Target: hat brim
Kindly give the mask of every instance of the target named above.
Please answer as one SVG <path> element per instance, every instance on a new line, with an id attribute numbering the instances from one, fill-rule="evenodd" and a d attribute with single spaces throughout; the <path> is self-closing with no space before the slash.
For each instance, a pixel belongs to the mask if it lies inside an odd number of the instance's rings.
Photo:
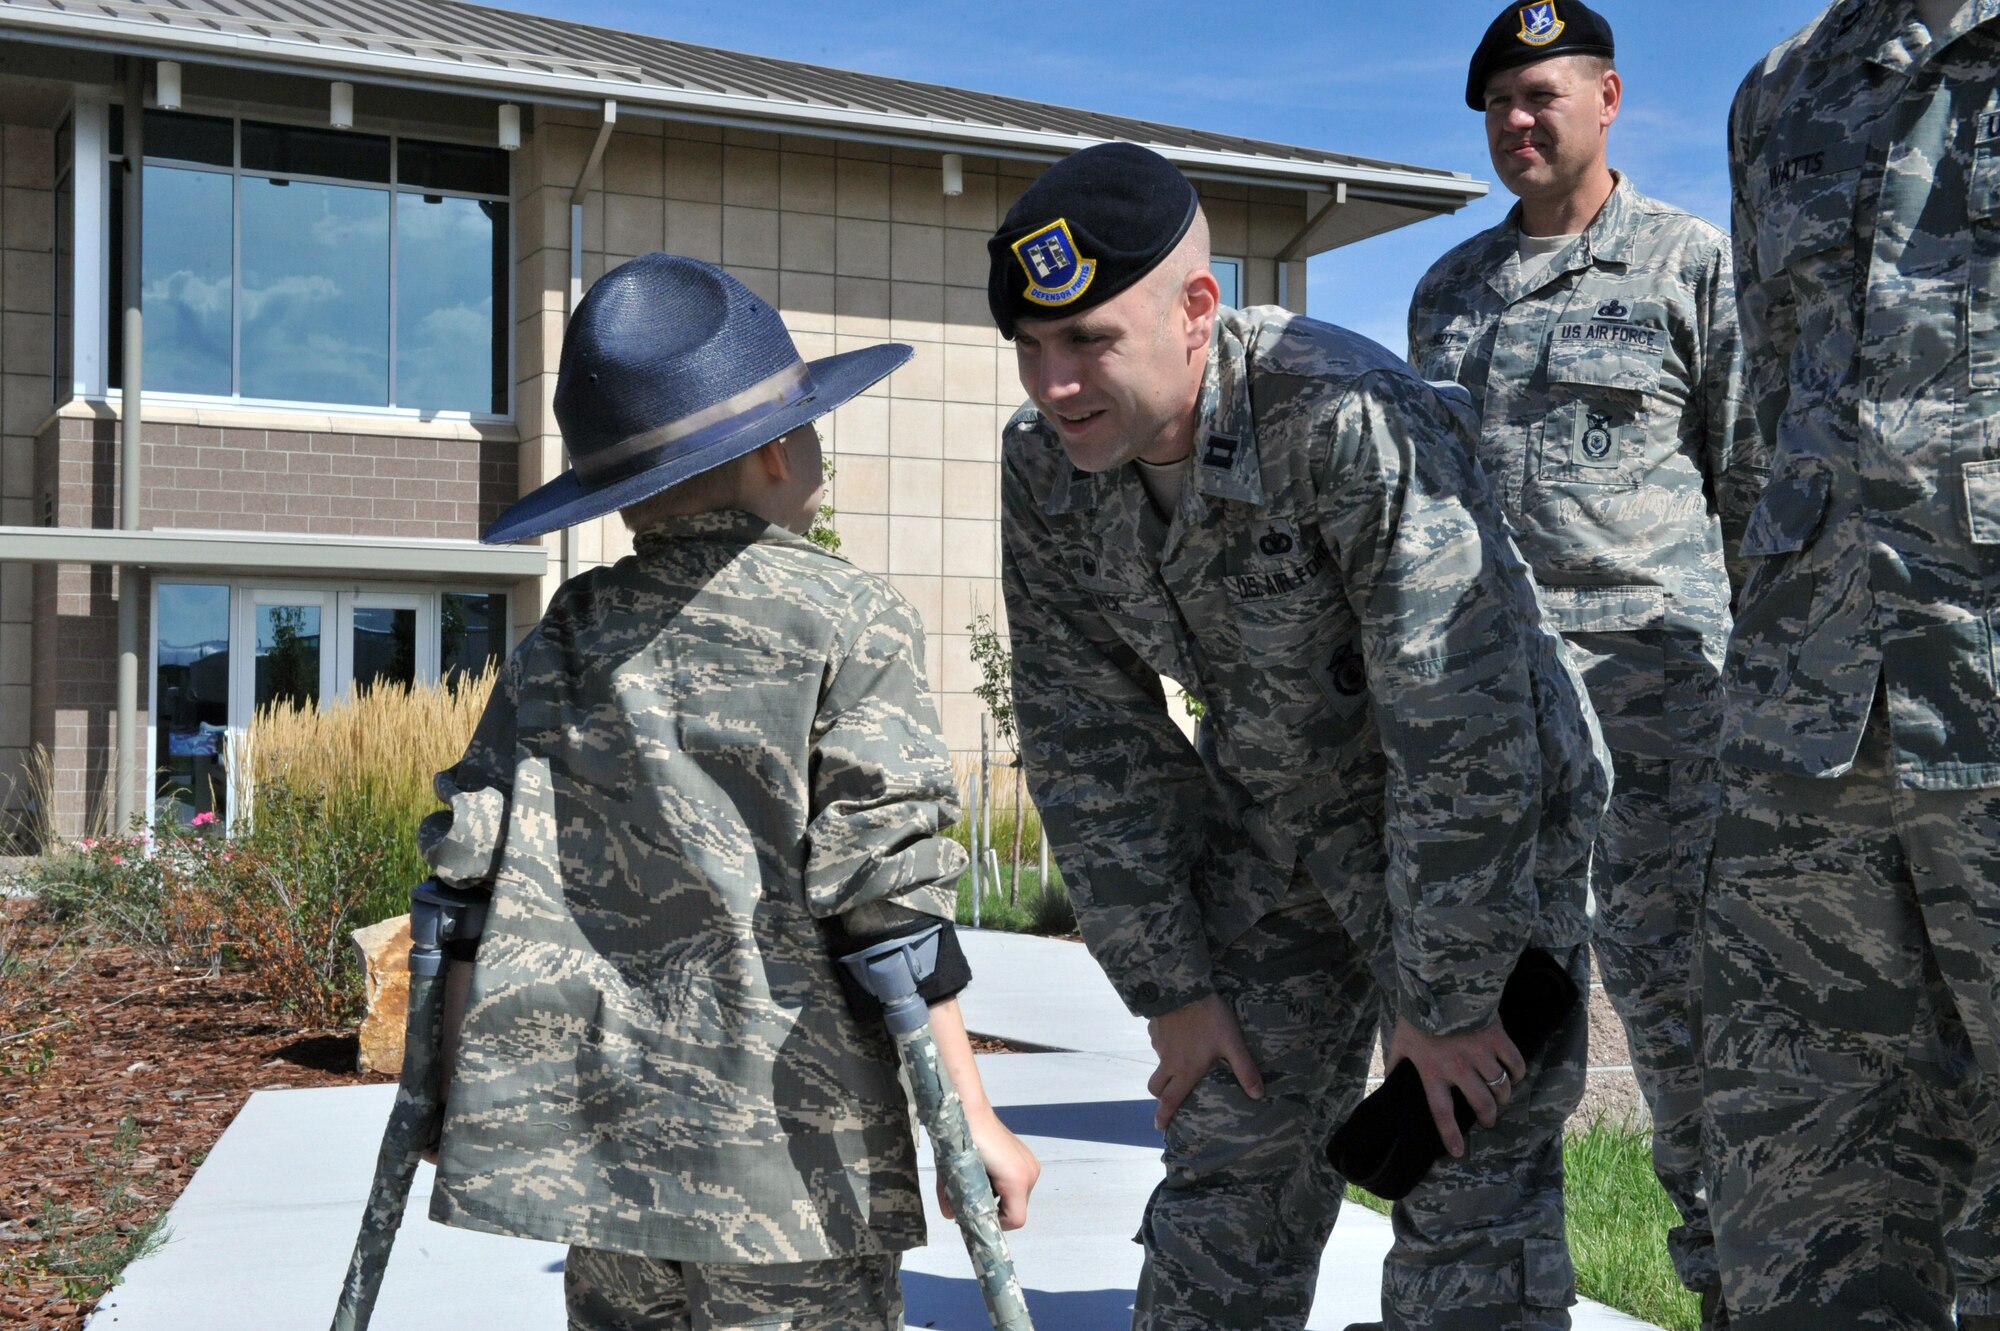
<path id="1" fill-rule="evenodd" d="M 483 544 L 504 544 L 544 534 L 615 512 L 701 473 L 716 468 L 838 408 L 907 362 L 914 353 L 910 345 L 884 343 L 806 363 L 814 390 L 799 401 L 773 415 L 760 418 L 737 433 L 711 441 L 696 450 L 674 456 L 656 466 L 596 487 L 584 486 L 572 468 L 510 505 L 480 538 Z"/>

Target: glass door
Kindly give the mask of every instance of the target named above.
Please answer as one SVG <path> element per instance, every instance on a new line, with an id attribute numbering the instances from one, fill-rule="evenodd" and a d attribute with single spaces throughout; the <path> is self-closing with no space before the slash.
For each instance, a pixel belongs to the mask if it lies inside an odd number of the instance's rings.
<path id="1" fill-rule="evenodd" d="M 338 640 L 336 645 L 335 682 L 341 695 L 387 682 L 407 686 L 437 677 L 438 656 L 434 615 L 424 613 L 433 598 L 417 594 L 338 592 L 337 597 Z"/>
<path id="2" fill-rule="evenodd" d="M 235 726 L 247 727 L 258 710 L 274 702 L 316 706 L 337 693 L 336 654 L 326 632 L 333 626 L 334 594 L 320 591 L 250 588 L 239 599 L 238 642 L 251 649 L 234 654 L 240 666 L 234 696 Z"/>

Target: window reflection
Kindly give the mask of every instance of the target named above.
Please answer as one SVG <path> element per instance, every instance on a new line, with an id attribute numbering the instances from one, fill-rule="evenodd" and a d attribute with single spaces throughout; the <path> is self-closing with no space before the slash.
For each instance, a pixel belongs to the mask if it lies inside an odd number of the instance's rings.
<path id="1" fill-rule="evenodd" d="M 230 589 L 226 586 L 160 585 L 157 596 L 157 669 L 153 698 L 156 751 L 156 801 L 170 801 L 183 821 L 205 811 L 226 816 L 226 764 L 229 705 L 229 619 Z"/>
<path id="2" fill-rule="evenodd" d="M 460 677 L 477 674 L 501 660 L 505 653 L 507 625 L 507 597 L 503 594 L 444 593 L 440 600 L 440 676 L 454 686 Z"/>
<path id="3" fill-rule="evenodd" d="M 358 607 L 353 610 L 353 688 L 356 693 L 384 684 L 414 685 L 416 676 L 415 644 L 417 612 L 413 609 Z"/>
<path id="4" fill-rule="evenodd" d="M 495 149 L 170 113 L 149 114 L 144 287 L 148 389 L 209 396 L 504 415 L 510 410 L 510 220 L 505 199 L 452 197 L 442 192 L 505 194 L 511 175 L 507 155 Z M 122 171 L 110 172 L 107 300 L 108 386 L 121 387 Z M 162 159 L 219 166 L 208 170 L 161 163 Z M 343 186 L 302 175 L 369 182 Z M 115 107 L 112 140 L 121 141 Z"/>
<path id="5" fill-rule="evenodd" d="M 502 413 L 507 408 L 505 311 L 496 308 L 495 293 L 505 291 L 506 205 L 475 200 L 402 193 L 397 195 L 397 340 L 396 395 L 399 402 L 428 409 Z"/>
<path id="6" fill-rule="evenodd" d="M 233 248 L 232 177 L 226 174 L 149 166 L 144 175 L 143 285 L 144 377 L 146 387 L 160 391 L 228 395 L 231 383 L 232 289 Z"/>
<path id="7" fill-rule="evenodd" d="M 321 662 L 321 607 L 314 605 L 266 605 L 258 607 L 254 709 L 278 702 L 294 706 L 317 705 L 320 698 Z"/>
<path id="8" fill-rule="evenodd" d="M 243 297 L 241 360 L 243 397 L 364 405 L 388 405 L 388 194 L 380 190 L 243 177 L 241 198 Z"/>

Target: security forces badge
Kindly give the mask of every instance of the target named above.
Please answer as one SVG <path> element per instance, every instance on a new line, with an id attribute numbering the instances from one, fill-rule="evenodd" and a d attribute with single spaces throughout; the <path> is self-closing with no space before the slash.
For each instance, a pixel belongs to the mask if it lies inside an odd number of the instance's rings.
<path id="1" fill-rule="evenodd" d="M 1011 248 L 1029 282 L 1023 297 L 1040 306 L 1058 308 L 1069 304 L 1084 294 L 1096 274 L 1096 261 L 1080 255 L 1065 218 L 1059 219 L 1019 239 Z"/>
<path id="2" fill-rule="evenodd" d="M 1536 47 L 1546 46 L 1559 38 L 1567 25 L 1558 15 L 1555 0 L 1540 0 L 1540 2 L 1520 6 L 1519 13 L 1521 28 L 1517 34 L 1518 40 L 1525 44 Z"/>

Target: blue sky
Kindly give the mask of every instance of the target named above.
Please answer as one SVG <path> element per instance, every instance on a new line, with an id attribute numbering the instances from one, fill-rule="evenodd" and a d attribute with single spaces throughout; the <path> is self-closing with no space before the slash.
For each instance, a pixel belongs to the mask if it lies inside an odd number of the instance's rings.
<path id="1" fill-rule="evenodd" d="M 1480 118 L 1463 104 L 1464 73 L 1472 48 L 1500 7 L 1486 0 L 1276 2 L 1237 6 L 1176 0 L 996 5 L 958 0 L 882 0 L 831 6 L 805 0 L 663 3 L 658 0 L 498 0 L 509 7 L 726 48 L 1471 173 L 1493 183 Z M 1822 8 L 1819 0 L 1599 0 L 1595 7 L 1614 25 L 1627 92 L 1624 112 L 1612 132 L 1611 158 L 1643 191 L 1727 225 L 1726 113 L 1736 86 L 1752 63 Z M 1428 264 L 1457 241 L 1503 218 L 1510 197 L 1495 184 L 1492 196 L 1449 218 L 1425 222 L 1313 260 L 1308 294 L 1312 313 L 1367 333 L 1401 352 L 1407 297 Z"/>

